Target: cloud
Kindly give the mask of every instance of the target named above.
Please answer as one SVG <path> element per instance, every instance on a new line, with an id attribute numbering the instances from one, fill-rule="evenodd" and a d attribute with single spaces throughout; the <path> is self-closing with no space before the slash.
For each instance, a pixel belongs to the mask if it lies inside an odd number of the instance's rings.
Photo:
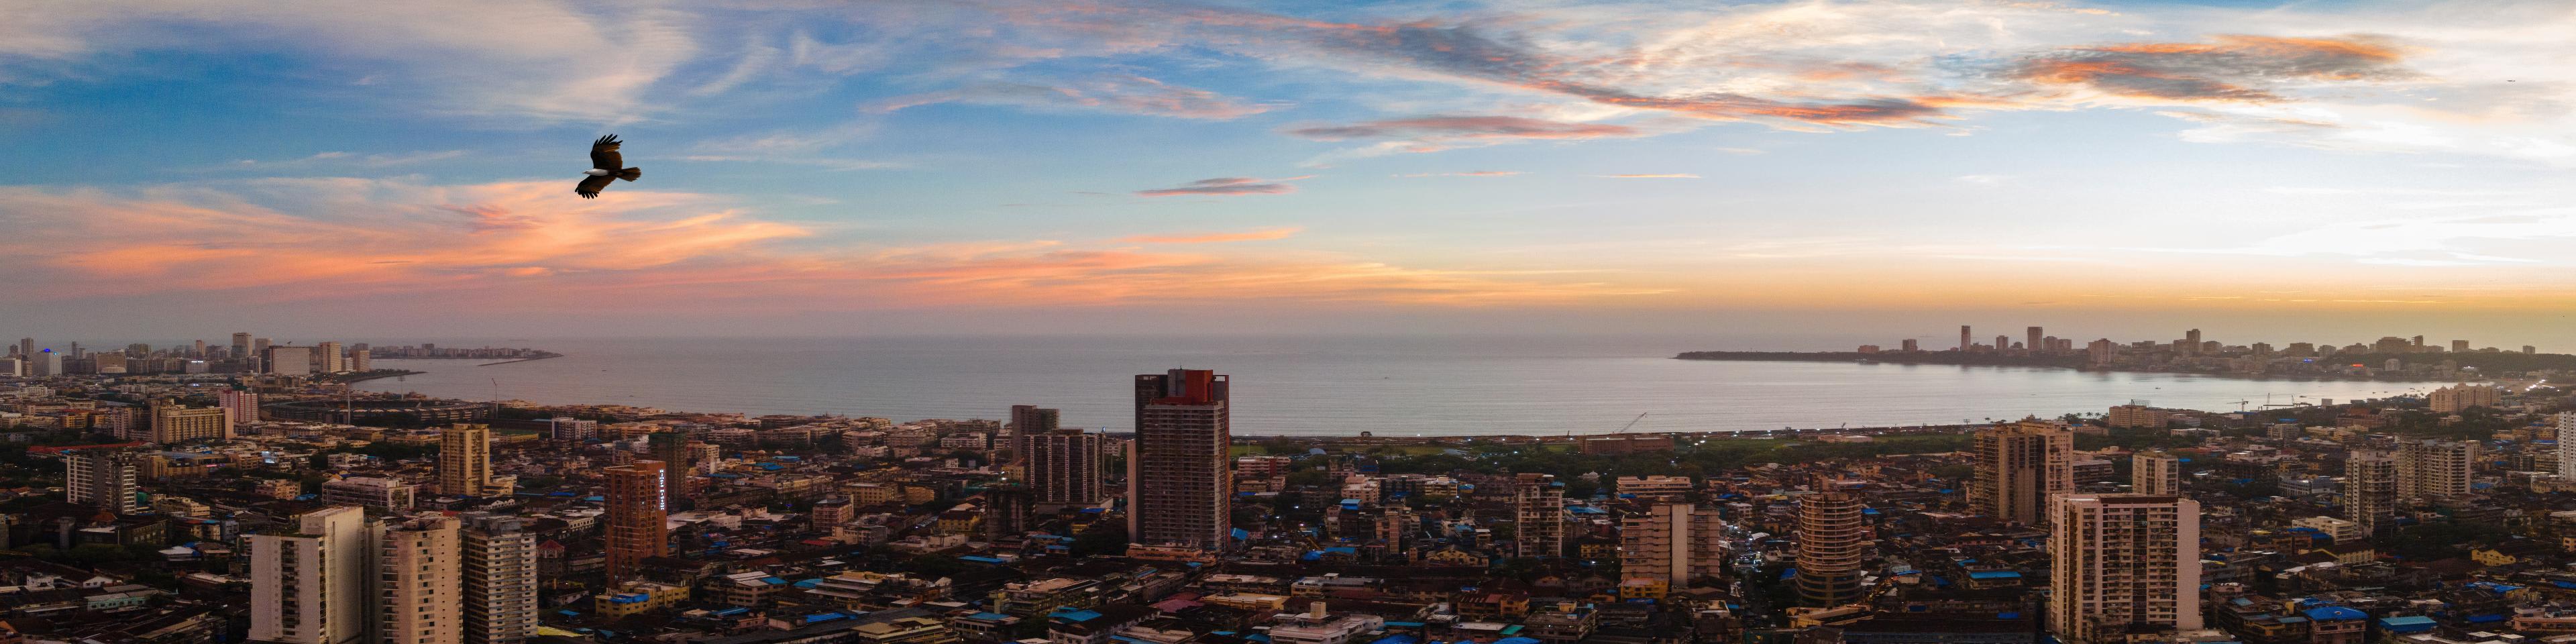
<path id="1" fill-rule="evenodd" d="M 1528 173 L 1521 171 L 1469 171 L 1465 172 L 1431 173 L 1398 174 L 1393 176 L 1400 178 L 1453 177 L 1497 177 L 1522 175 Z"/>
<path id="2" fill-rule="evenodd" d="M 1652 174 L 1626 174 L 1604 175 L 1593 175 L 1600 178 L 1633 179 L 1694 179 L 1703 178 L 1696 174 L 1682 173 L 1656 173 Z"/>
<path id="3" fill-rule="evenodd" d="M 693 17 L 680 11 L 638 5 L 607 13 L 544 0 L 463 0 L 435 3 L 371 3 L 319 6 L 312 3 L 251 0 L 172 0 L 150 3 L 45 3 L 19 8 L 0 24 L 0 83 L 11 75 L 11 67 L 39 64 L 86 69 L 113 66 L 126 55 L 149 50 L 239 50 L 256 47 L 308 55 L 316 70 L 348 69 L 367 82 L 368 94 L 416 110 L 467 116 L 620 123 L 660 108 L 642 100 L 650 88 L 697 54 L 697 44 L 686 27 Z"/>
<path id="4" fill-rule="evenodd" d="M 1312 139 L 1334 141 L 1361 139 L 1403 138 L 1433 140 L 1490 138 L 1581 139 L 1638 136 L 1638 129 L 1620 125 L 1591 123 L 1571 123 L 1510 116 L 1427 116 L 1410 118 L 1373 121 L 1348 125 L 1299 127 L 1286 130 L 1288 134 Z"/>
<path id="5" fill-rule="evenodd" d="M 241 159 L 225 165 L 224 168 L 239 169 L 251 168 L 269 170 L 323 166 L 354 166 L 375 168 L 405 165 L 464 157 L 467 153 L 462 150 L 446 150 L 397 153 L 380 153 L 360 155 L 342 151 L 327 151 L 296 159 L 277 161 L 262 161 L 250 159 Z"/>
<path id="6" fill-rule="evenodd" d="M 1302 227 L 1280 227 L 1237 233 L 1217 233 L 1166 235 L 1139 235 L 1122 238 L 1118 241 L 1133 243 L 1156 244 L 1196 244 L 1275 240 L 1288 238 L 1302 231 Z"/>
<path id="7" fill-rule="evenodd" d="M 2339 82 L 2401 79 L 2413 75 L 2399 65 L 2404 52 L 2385 38 L 2362 35 L 2327 38 L 2293 38 L 2227 34 L 2207 43 L 2144 43 L 2070 48 L 2037 55 L 2025 60 L 2012 74 L 2017 78 L 2046 85 L 2080 86 L 2113 96 L 2178 101 L 2272 102 L 2284 100 L 2277 86 L 2296 82 Z"/>
<path id="8" fill-rule="evenodd" d="M 71 302 L 107 297 L 219 297 L 230 303 L 328 302 L 338 308 L 369 302 L 466 309 L 547 311 L 573 306 L 634 313 L 666 313 L 673 307 L 721 306 L 740 311 L 841 310 L 961 306 L 1095 306 L 1204 301 L 1358 302 L 1417 305 L 1525 304 L 1652 295 L 1668 289 L 1618 284 L 1574 272 L 1410 267 L 1314 251 L 1272 250 L 1208 254 L 1146 251 L 1117 245 L 1180 245 L 1287 238 L 1296 227 L 1234 233 L 1145 235 L 1092 244 L 1023 240 L 904 245 L 832 238 L 812 228 L 769 220 L 725 206 L 714 196 L 641 190 L 614 190 L 595 201 L 572 198 L 561 181 L 434 185 L 405 180 L 317 178 L 152 186 L 129 189 L 0 187 L 0 221 L 28 222 L 27 233 L 0 237 L 0 272 L 53 285 L 32 299 Z M 76 243 L 108 236 L 120 242 L 105 248 Z"/>
<path id="9" fill-rule="evenodd" d="M 1201 89 L 1172 85 L 1146 77 L 1130 75 L 1108 75 L 1086 79 L 1049 82 L 992 81 L 972 83 L 956 89 L 907 96 L 886 101 L 877 106 L 878 111 L 891 112 L 918 106 L 953 102 L 1012 106 L 1036 110 L 1080 110 L 1193 119 L 1228 120 L 1269 111 L 1273 106 L 1247 102 Z"/>
<path id="10" fill-rule="evenodd" d="M 1303 176 L 1284 179 L 1270 180 L 1242 177 L 1228 177 L 1205 179 L 1170 188 L 1140 190 L 1134 194 L 1151 197 L 1195 195 L 1218 195 L 1229 196 L 1263 194 L 1282 194 L 1294 192 L 1296 187 L 1286 182 L 1309 178 Z"/>

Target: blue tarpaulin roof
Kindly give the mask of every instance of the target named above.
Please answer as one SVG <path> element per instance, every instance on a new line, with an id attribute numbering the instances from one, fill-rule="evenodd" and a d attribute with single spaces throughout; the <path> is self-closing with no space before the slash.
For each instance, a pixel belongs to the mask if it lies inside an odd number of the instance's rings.
<path id="1" fill-rule="evenodd" d="M 1972 579 L 2017 579 L 2021 577 L 2020 573 L 2013 571 L 1972 571 L 1967 575 Z"/>

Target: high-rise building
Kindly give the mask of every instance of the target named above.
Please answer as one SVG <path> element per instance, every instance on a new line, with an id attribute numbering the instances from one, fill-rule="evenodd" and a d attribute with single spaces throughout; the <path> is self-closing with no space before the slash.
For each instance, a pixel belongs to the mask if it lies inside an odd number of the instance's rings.
<path id="1" fill-rule="evenodd" d="M 1857 496 L 1846 492 L 1820 492 L 1799 497 L 1796 542 L 1796 586 L 1803 603 L 1811 606 L 1828 607 L 1849 603 L 1860 598 L 1863 561 L 1870 544 L 1869 531 L 1863 520 L 1862 505 Z"/>
<path id="2" fill-rule="evenodd" d="M 275 534 L 257 534 L 246 537 L 251 559 L 252 591 L 250 641 L 283 644 L 353 644 L 363 641 L 371 630 L 368 617 L 379 601 L 370 594 L 370 530 L 361 507 L 335 506 L 302 514 L 293 529 Z"/>
<path id="3" fill-rule="evenodd" d="M 1097 504 L 1101 497 L 1101 444 L 1099 436 L 1075 428 L 1054 430 L 1025 436 L 1025 456 L 1022 461 L 1033 503 L 1060 506 L 1087 506 Z"/>
<path id="4" fill-rule="evenodd" d="M 1054 431 L 1059 428 L 1060 410 L 1051 408 L 1041 408 L 1034 405 L 1014 405 L 1011 409 L 1008 430 L 1012 439 L 1009 445 L 1018 456 L 1025 457 L 1029 449 L 1027 442 L 1030 437 Z"/>
<path id="5" fill-rule="evenodd" d="M 1721 575 L 1727 562 L 1723 523 L 1716 509 L 1703 509 L 1689 503 L 1659 502 L 1651 505 L 1644 511 L 1622 517 L 1620 555 L 1623 580 L 1648 580 L 1666 584 L 1669 589 L 1683 589 L 1692 579 Z"/>
<path id="6" fill-rule="evenodd" d="M 1552 474 L 1520 473 L 1515 480 L 1515 543 L 1517 556 L 1527 558 L 1551 558 L 1561 556 L 1563 551 L 1565 511 L 1563 500 L 1564 487 Z"/>
<path id="7" fill-rule="evenodd" d="M 2455 353 L 2466 353 L 2471 351 L 2470 342 L 2466 340 L 2453 340 L 2451 343 L 2451 351 Z"/>
<path id="8" fill-rule="evenodd" d="M 2348 454 L 2342 486 L 2342 503 L 2347 519 L 2356 523 L 2364 534 L 2377 534 L 2393 526 L 2394 511 L 2400 495 L 2398 460 L 2386 452 L 2355 450 Z"/>
<path id="9" fill-rule="evenodd" d="M 17 345 L 17 354 L 23 356 L 32 356 L 36 353 L 35 342 L 32 338 L 22 338 Z"/>
<path id="10" fill-rule="evenodd" d="M 2201 330 L 2194 328 L 2187 331 L 2184 338 L 2187 344 L 2196 350 L 2203 345 L 2202 333 Z"/>
<path id="11" fill-rule="evenodd" d="M 2201 629 L 2200 598 L 2199 503 L 2173 495 L 2076 494 L 2059 497 L 2052 506 L 2053 526 L 2049 546 L 2052 559 L 2048 614 L 2049 629 L 2065 644 L 2109 644 L 2128 641 L 2127 633 Z"/>
<path id="12" fill-rule="evenodd" d="M 488 425 L 459 423 L 440 430 L 440 446 L 438 477 L 439 493 L 450 496 L 492 496 L 492 478 L 490 458 L 491 433 Z"/>
<path id="13" fill-rule="evenodd" d="M 2098 366 L 2110 364 L 2116 352 L 2116 343 L 2106 338 L 2101 338 L 2087 344 L 2088 365 Z"/>
<path id="14" fill-rule="evenodd" d="M 2456 413 L 2472 407 L 2496 407 L 2502 405 L 2502 389 L 2492 385 L 2474 385 L 2462 383 L 2435 389 L 2427 395 L 2428 407 L 2436 413 Z"/>
<path id="15" fill-rule="evenodd" d="M 1962 352 L 1966 352 L 1971 350 L 1973 345 L 1971 338 L 1971 327 L 1968 325 L 1961 325 L 1959 332 L 1958 350 Z"/>
<path id="16" fill-rule="evenodd" d="M 1981 514 L 2027 524 L 2038 524 L 2047 520 L 2048 501 L 2052 497 L 2073 492 L 2073 432 L 2068 426 L 2059 422 L 2028 418 L 2021 421 L 2000 424 L 1976 431 L 1973 438 L 1975 454 L 1974 475 L 1969 492 L 1972 507 Z"/>
<path id="17" fill-rule="evenodd" d="M 67 501 L 120 513 L 134 513 L 143 510 L 143 503 L 138 499 L 137 468 L 140 458 L 135 452 L 106 449 L 84 449 L 65 453 L 66 472 L 65 487 Z"/>
<path id="18" fill-rule="evenodd" d="M 320 373 L 339 373 L 348 371 L 341 343 L 334 341 L 327 341 L 319 343 L 315 348 L 312 362 Z"/>
<path id="19" fill-rule="evenodd" d="M 313 347 L 272 345 L 261 350 L 261 373 L 297 376 L 312 374 Z"/>
<path id="20" fill-rule="evenodd" d="M 2476 443 L 2427 439 L 2402 441 L 2399 446 L 2397 472 L 2400 500 L 2414 500 L 2464 496 L 2470 493 L 2477 448 Z"/>
<path id="21" fill-rule="evenodd" d="M 237 425 L 259 421 L 259 396 L 256 392 L 244 389 L 227 388 L 216 391 L 219 407 Z"/>
<path id="22" fill-rule="evenodd" d="M 194 408 L 181 405 L 174 400 L 164 399 L 150 404 L 151 416 L 148 432 L 148 441 L 165 445 L 203 440 L 230 440 L 235 436 L 231 413 L 221 408 Z"/>
<path id="23" fill-rule="evenodd" d="M 687 483 L 690 479 L 691 461 L 685 433 L 677 432 L 656 432 L 647 436 L 648 453 L 652 459 L 664 463 L 664 478 L 663 487 L 665 494 L 664 507 L 671 509 L 682 508 L 688 493 Z"/>
<path id="24" fill-rule="evenodd" d="M 232 334 L 230 348 L 232 359 L 242 359 L 252 356 L 251 335 L 245 332 L 237 332 Z"/>
<path id="25" fill-rule="evenodd" d="M 371 350 L 363 348 L 349 350 L 348 371 L 363 372 L 372 371 Z"/>
<path id="26" fill-rule="evenodd" d="M 2576 479 L 2576 411 L 2562 411 L 2555 415 L 2556 429 L 2556 466 L 2558 475 L 2563 478 Z"/>
<path id="27" fill-rule="evenodd" d="M 1915 352 L 1920 350 L 1919 340 L 1914 338 L 1906 338 L 1901 340 L 1901 350 L 1907 352 Z"/>
<path id="28" fill-rule="evenodd" d="M 376 585 L 377 642 L 415 644 L 455 644 L 462 641 L 461 562 L 460 538 L 457 519 L 439 515 L 427 515 L 404 520 L 388 520 L 376 527 L 374 574 L 370 576 Z"/>
<path id="29" fill-rule="evenodd" d="M 28 362 L 27 371 L 29 375 L 41 377 L 65 375 L 62 355 L 49 348 L 38 350 L 31 355 Z"/>
<path id="30" fill-rule="evenodd" d="M 665 463 L 647 460 L 628 465 L 605 468 L 608 492 L 605 519 L 606 570 L 608 583 L 612 585 L 636 578 L 642 559 L 668 554 Z"/>
<path id="31" fill-rule="evenodd" d="M 533 639 L 537 626 L 537 551 L 535 534 L 526 530 L 523 520 L 515 516 L 471 512 L 462 516 L 461 546 L 463 630 L 465 644 L 515 644 Z"/>
<path id="32" fill-rule="evenodd" d="M 2132 492 L 2140 494 L 2167 495 L 2182 495 L 2181 459 L 2173 454 L 2157 451 L 2153 452 L 2139 452 L 2132 456 Z"/>
<path id="33" fill-rule="evenodd" d="M 2035 355 L 2048 353 L 2054 348 L 2047 344 L 2043 344 L 2043 326 L 2031 326 L 2026 328 L 2027 339 L 2025 345 L 2028 353 Z"/>
<path id="34" fill-rule="evenodd" d="M 1220 549 L 1229 545 L 1231 483 L 1229 377 L 1206 370 L 1175 369 L 1163 374 L 1140 374 L 1135 381 L 1135 438 L 1129 444 L 1129 529 L 1132 542 Z"/>
<path id="35" fill-rule="evenodd" d="M 186 357 L 197 358 L 203 358 L 207 352 L 207 342 L 201 339 L 193 341 L 191 349 Z"/>

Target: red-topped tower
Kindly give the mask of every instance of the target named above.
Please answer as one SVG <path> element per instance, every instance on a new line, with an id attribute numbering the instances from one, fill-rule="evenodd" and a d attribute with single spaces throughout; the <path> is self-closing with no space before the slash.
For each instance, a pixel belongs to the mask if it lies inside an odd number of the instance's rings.
<path id="1" fill-rule="evenodd" d="M 1208 370 L 1175 369 L 1163 374 L 1140 374 L 1135 381 L 1136 439 L 1129 444 L 1128 526 L 1131 542 L 1157 545 L 1182 545 L 1219 550 L 1227 545 L 1230 528 L 1230 442 L 1228 377 Z"/>

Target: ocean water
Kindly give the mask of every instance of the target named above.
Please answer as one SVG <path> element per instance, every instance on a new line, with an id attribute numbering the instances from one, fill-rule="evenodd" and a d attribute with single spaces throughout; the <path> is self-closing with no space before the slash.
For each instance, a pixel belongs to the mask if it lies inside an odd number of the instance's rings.
<path id="1" fill-rule="evenodd" d="M 2112 405 L 2143 399 L 2158 406 L 2219 410 L 2328 398 L 2343 401 L 2427 390 L 2439 383 L 2220 378 L 2169 374 L 2080 372 L 2060 369 L 1836 363 L 1684 361 L 1669 356 L 1687 350 L 1760 348 L 1741 339 L 1630 337 L 1304 337 L 908 337 L 817 339 L 714 339 L 445 341 L 442 346 L 530 346 L 567 354 L 562 358 L 489 366 L 469 360 L 377 360 L 376 365 L 428 373 L 362 383 L 365 389 L 477 400 L 520 399 L 543 403 L 618 403 L 681 411 L 859 415 L 897 418 L 1004 418 L 1013 403 L 1062 408 L 1064 424 L 1118 431 L 1130 430 L 1131 376 L 1179 367 L 1210 369 L 1231 375 L 1234 432 L 1239 435 L 1430 435 L 1607 433 L 1636 421 L 1635 431 L 1696 431 L 1893 426 L 2100 412 Z"/>

